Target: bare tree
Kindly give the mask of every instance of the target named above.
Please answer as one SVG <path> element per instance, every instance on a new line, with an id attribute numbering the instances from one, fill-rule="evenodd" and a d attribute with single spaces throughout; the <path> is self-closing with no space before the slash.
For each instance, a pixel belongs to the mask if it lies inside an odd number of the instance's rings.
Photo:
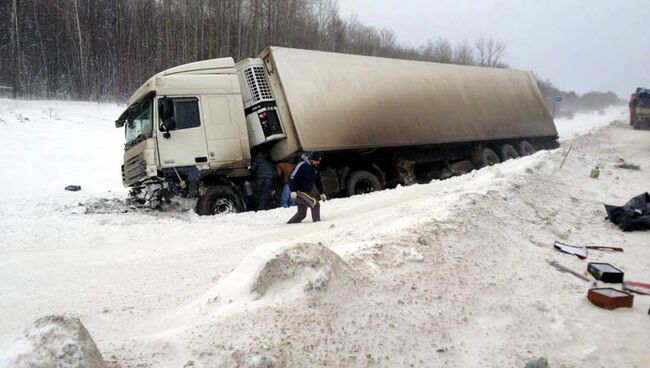
<path id="1" fill-rule="evenodd" d="M 11 32 L 12 41 L 14 52 L 15 57 L 14 61 L 15 63 L 13 77 L 13 91 L 14 99 L 20 91 L 21 74 L 22 68 L 20 40 L 20 31 L 18 25 L 18 8 L 17 1 L 13 0 L 12 25 L 13 23 L 14 28 Z"/>
<path id="2" fill-rule="evenodd" d="M 450 42 L 442 37 L 438 37 L 435 41 L 428 41 L 425 46 L 421 47 L 420 52 L 423 59 L 428 61 L 432 61 L 444 63 L 451 63 L 453 59 L 454 55 L 453 48 Z"/>
<path id="3" fill-rule="evenodd" d="M 489 67 L 504 67 L 506 66 L 501 59 L 505 56 L 506 47 L 504 43 L 491 37 L 487 38 L 481 37 L 476 41 L 475 45 L 477 53 L 478 65 Z"/>
<path id="4" fill-rule="evenodd" d="M 468 65 L 475 65 L 476 63 L 475 51 L 470 43 L 466 41 L 462 41 L 456 45 L 454 51 L 454 55 L 453 62 L 457 64 Z"/>
<path id="5" fill-rule="evenodd" d="M 80 77 L 80 81 L 82 94 L 86 87 L 86 74 L 85 65 L 84 50 L 82 36 L 80 19 L 79 14 L 79 7 L 78 0 L 73 0 L 74 10 L 74 14 L 78 39 L 78 50 Z"/>

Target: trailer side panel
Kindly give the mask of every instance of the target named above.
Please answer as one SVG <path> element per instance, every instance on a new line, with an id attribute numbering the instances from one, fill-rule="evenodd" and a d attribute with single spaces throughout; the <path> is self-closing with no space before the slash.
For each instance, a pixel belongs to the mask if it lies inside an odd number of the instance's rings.
<path id="1" fill-rule="evenodd" d="M 262 52 L 261 57 L 273 62 L 271 79 L 275 89 L 281 88 L 285 124 L 292 125 L 288 139 L 279 143 L 274 156 L 287 155 L 301 148 L 305 150 L 335 150 L 384 147 L 392 147 L 528 137 L 556 137 L 557 132 L 551 117 L 543 102 L 540 92 L 530 72 L 525 71 L 442 64 L 272 47 Z"/>

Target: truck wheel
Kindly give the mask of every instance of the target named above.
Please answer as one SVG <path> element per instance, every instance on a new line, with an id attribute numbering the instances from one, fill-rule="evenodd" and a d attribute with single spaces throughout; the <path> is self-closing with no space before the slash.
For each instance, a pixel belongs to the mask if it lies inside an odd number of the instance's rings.
<path id="1" fill-rule="evenodd" d="M 355 195 L 368 193 L 381 190 L 382 189 L 380 179 L 374 174 L 370 172 L 362 170 L 352 172 L 348 178 L 346 184 L 346 188 L 347 196 L 351 196 Z"/>
<path id="2" fill-rule="evenodd" d="M 204 216 L 207 215 L 219 215 L 243 212 L 244 210 L 244 203 L 240 195 L 232 188 L 224 185 L 210 186 L 204 195 L 200 197 L 197 203 L 196 210 L 197 214 Z"/>
<path id="3" fill-rule="evenodd" d="M 491 149 L 486 147 L 482 150 L 481 155 L 481 167 L 490 166 L 497 164 L 501 162 L 498 155 Z"/>
<path id="4" fill-rule="evenodd" d="M 514 147 L 508 144 L 505 144 L 500 147 L 500 156 L 502 161 L 506 161 L 506 160 L 518 158 L 519 156 L 518 152 L 514 149 Z"/>
<path id="5" fill-rule="evenodd" d="M 526 156 L 534 154 L 536 150 L 532 144 L 528 141 L 526 140 L 522 140 L 521 142 L 520 140 L 518 147 L 518 151 L 520 156 Z"/>

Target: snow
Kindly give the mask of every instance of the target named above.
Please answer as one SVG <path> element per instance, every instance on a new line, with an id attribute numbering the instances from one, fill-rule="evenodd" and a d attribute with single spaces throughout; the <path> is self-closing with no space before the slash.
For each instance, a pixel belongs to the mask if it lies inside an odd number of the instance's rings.
<path id="1" fill-rule="evenodd" d="M 124 108 L 114 105 L 84 102 L 44 101 L 27 101 L 0 99 L 0 125 L 3 129 L 2 139 L 3 157 L 0 167 L 3 173 L 17 173 L 13 175 L 4 175 L 3 192 L 5 199 L 31 198 L 39 196 L 61 195 L 61 189 L 70 184 L 80 184 L 85 192 L 98 195 L 103 194 L 108 190 L 123 192 L 120 173 L 123 150 L 123 130 L 116 129 L 113 123 Z"/>
<path id="2" fill-rule="evenodd" d="M 0 364 L 17 368 L 51 367 L 70 368 L 82 367 L 91 368 L 103 368 L 104 364 L 100 353 L 83 325 L 78 319 L 61 316 L 47 316 L 39 319 L 31 326 L 24 331 L 23 335 L 16 339 L 10 347 L 0 354 Z"/>
<path id="3" fill-rule="evenodd" d="M 561 142 L 593 131 L 608 125 L 614 120 L 626 121 L 629 117 L 629 109 L 625 106 L 613 106 L 601 111 L 586 113 L 578 113 L 571 119 L 563 118 L 555 120 Z"/>
<path id="4" fill-rule="evenodd" d="M 648 190 L 650 132 L 629 130 L 623 108 L 556 121 L 563 146 L 454 178 L 322 203 L 323 222 L 286 225 L 294 210 L 287 209 L 204 218 L 190 212 L 124 211 L 120 172 L 123 132 L 112 124 L 123 108 L 115 105 L 78 102 L 0 100 L 0 144 L 3 149 L 3 197 L 0 201 L 0 296 L 0 352 L 36 319 L 49 314 L 71 314 L 81 319 L 110 367 L 310 366 L 319 365 L 396 367 L 400 366 L 494 367 L 521 366 L 544 355 L 552 366 L 643 366 L 650 358 L 646 345 L 650 332 L 640 327 L 647 319 L 650 297 L 635 295 L 634 308 L 605 311 L 590 304 L 585 296 L 590 285 L 547 264 L 551 259 L 582 273 L 588 261 L 606 261 L 624 270 L 629 280 L 650 282 L 650 262 L 647 233 L 623 233 L 604 219 L 603 203 L 622 204 L 633 196 Z M 624 246 L 625 253 L 591 252 L 586 262 L 554 250 L 553 240 L 578 245 Z M 642 166 L 640 171 L 619 169 L 620 160 Z M 67 192 L 62 189 L 69 184 L 82 185 L 82 192 Z M 588 177 L 595 165 L 602 171 L 598 181 Z M 558 168 L 570 144 L 573 148 L 562 169 Z"/>

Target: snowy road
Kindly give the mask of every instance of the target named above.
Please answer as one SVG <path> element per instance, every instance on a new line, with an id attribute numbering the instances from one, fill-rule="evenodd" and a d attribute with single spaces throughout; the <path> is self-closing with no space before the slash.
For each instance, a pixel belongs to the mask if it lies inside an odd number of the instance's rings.
<path id="1" fill-rule="evenodd" d="M 552 362 L 572 366 L 637 366 L 650 359 L 645 346 L 650 334 L 636 327 L 645 320 L 650 301 L 639 296 L 634 310 L 605 312 L 586 302 L 586 285 L 550 268 L 545 261 L 552 258 L 578 269 L 585 264 L 555 253 L 550 247 L 555 238 L 574 243 L 627 246 L 625 255 L 595 254 L 593 258 L 616 261 L 637 281 L 650 281 L 647 233 L 623 234 L 603 220 L 602 202 L 621 203 L 648 189 L 650 161 L 648 132 L 633 132 L 623 123 L 607 124 L 622 116 L 622 109 L 613 109 L 604 115 L 582 115 L 571 121 L 557 121 L 561 137 L 575 146 L 563 170 L 557 169 L 567 145 L 553 152 L 542 152 L 449 180 L 325 202 L 322 223 L 284 224 L 294 211 L 285 209 L 202 219 L 193 213 L 119 213 L 111 208 L 111 199 L 125 196 L 119 177 L 122 133 L 111 124 L 121 109 L 116 106 L 68 102 L 17 102 L 0 99 L 0 123 L 6 131 L 0 138 L 3 149 L 3 171 L 20 174 L 2 177 L 8 194 L 0 201 L 0 231 L 4 237 L 0 250 L 0 346 L 5 346 L 35 318 L 56 312 L 80 316 L 111 367 L 181 367 L 189 361 L 195 366 L 255 366 L 252 362 L 265 359 L 277 366 L 304 366 L 324 363 L 347 366 L 517 366 L 542 354 Z M 207 297 L 249 254 L 277 245 L 320 243 L 337 252 L 363 282 L 353 288 L 341 287 L 292 299 L 283 294 L 230 308 L 211 307 Z M 598 332 L 614 326 L 627 345 L 623 354 L 586 328 L 595 324 Z M 642 165 L 640 172 L 616 168 L 618 159 Z M 592 180 L 587 177 L 594 165 L 602 168 L 601 180 Z M 67 184 L 80 184 L 85 190 L 77 193 L 61 191 Z"/>

